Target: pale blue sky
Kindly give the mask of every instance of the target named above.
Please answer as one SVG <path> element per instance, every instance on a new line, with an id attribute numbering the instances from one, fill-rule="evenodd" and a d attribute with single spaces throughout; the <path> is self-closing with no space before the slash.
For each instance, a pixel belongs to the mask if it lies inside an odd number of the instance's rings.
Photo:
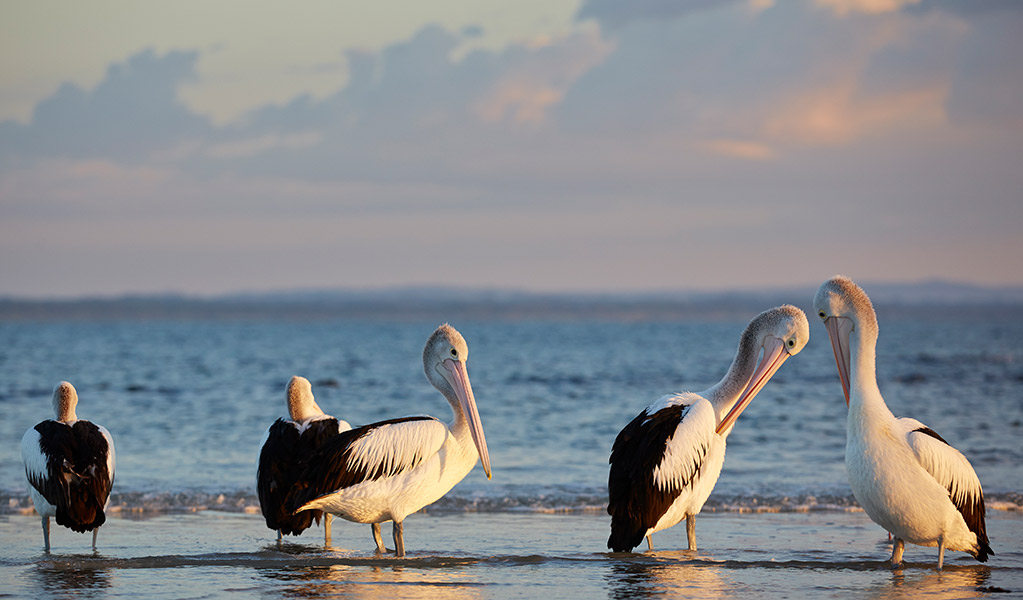
<path id="1" fill-rule="evenodd" d="M 0 13 L 0 295 L 59 296 L 164 292 L 211 294 L 244 290 L 430 284 L 554 291 L 619 291 L 777 287 L 813 284 L 839 271 L 860 280 L 893 281 L 941 278 L 988 284 L 1023 284 L 1023 3 L 1010 0 L 807 0 L 511 2 L 482 1 L 398 2 L 259 3 L 225 0 L 210 2 L 9 2 Z"/>

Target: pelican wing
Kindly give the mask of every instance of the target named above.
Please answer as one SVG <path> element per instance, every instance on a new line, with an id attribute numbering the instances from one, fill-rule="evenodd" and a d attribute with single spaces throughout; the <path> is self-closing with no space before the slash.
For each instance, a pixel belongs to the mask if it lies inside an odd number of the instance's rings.
<path id="1" fill-rule="evenodd" d="M 278 530 L 287 535 L 298 535 L 312 525 L 313 518 L 319 518 L 321 514 L 318 510 L 292 515 L 284 509 L 284 503 L 293 484 L 300 471 L 299 460 L 300 439 L 299 430 L 294 422 L 279 417 L 267 430 L 260 452 L 257 471 L 257 490 L 262 514 L 269 529 Z"/>
<path id="2" fill-rule="evenodd" d="M 311 526 L 313 520 L 319 521 L 322 511 L 312 510 L 293 515 L 285 509 L 285 501 L 296 480 L 306 465 L 307 461 L 323 443 L 335 437 L 341 432 L 351 429 L 347 422 L 327 416 L 320 416 L 301 423 L 279 418 L 268 429 L 261 447 L 257 472 L 257 490 L 260 502 L 260 507 L 268 528 L 290 535 L 298 535 Z"/>
<path id="3" fill-rule="evenodd" d="M 50 490 L 46 483 L 49 478 L 49 459 L 43 451 L 41 434 L 38 425 L 26 430 L 22 440 L 22 456 L 27 479 L 30 485 L 38 492 L 51 504 L 55 505 L 60 493 L 59 488 Z"/>
<path id="4" fill-rule="evenodd" d="M 414 416 L 384 421 L 345 431 L 322 444 L 309 458 L 288 497 L 287 510 L 295 511 L 313 500 L 363 482 L 396 475 L 410 470 L 438 452 L 448 436 L 447 427 L 435 418 L 426 416 Z"/>
<path id="5" fill-rule="evenodd" d="M 948 491 L 950 500 L 962 515 L 969 529 L 977 535 L 980 552 L 985 557 L 978 560 L 985 560 L 987 553 L 993 554 L 988 544 L 985 521 L 985 508 L 981 483 L 972 466 L 963 454 L 949 444 L 937 433 L 915 419 L 903 418 L 898 421 L 905 426 L 907 431 L 907 441 L 922 467 L 943 487 Z"/>
<path id="6" fill-rule="evenodd" d="M 713 406 L 707 401 L 702 399 L 687 407 L 681 414 L 679 422 L 672 435 L 666 440 L 663 458 L 654 471 L 652 480 L 661 489 L 672 493 L 676 496 L 684 489 L 689 486 L 698 474 L 715 434 L 716 418 Z"/>
<path id="7" fill-rule="evenodd" d="M 48 420 L 40 423 L 26 433 L 21 444 L 28 481 L 48 502 L 56 507 L 56 522 L 77 532 L 85 532 L 100 526 L 105 522 L 104 510 L 113 484 L 114 453 L 111 435 L 104 429 L 86 420 L 79 420 L 70 425 L 54 420 Z"/>
<path id="8" fill-rule="evenodd" d="M 610 460 L 608 513 L 612 516 L 611 533 L 607 546 L 615 551 L 630 550 L 639 544 L 648 529 L 655 526 L 661 517 L 698 474 L 715 435 L 716 417 L 712 404 L 702 398 L 671 395 L 662 398 L 642 412 L 619 433 L 612 448 Z M 694 399 L 689 405 L 684 402 Z"/>

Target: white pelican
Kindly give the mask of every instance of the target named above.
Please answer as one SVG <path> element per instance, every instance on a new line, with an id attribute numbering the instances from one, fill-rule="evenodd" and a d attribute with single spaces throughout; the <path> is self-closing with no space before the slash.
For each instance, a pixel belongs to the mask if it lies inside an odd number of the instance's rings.
<path id="1" fill-rule="evenodd" d="M 793 306 L 785 305 L 761 313 L 748 324 L 741 336 L 737 352 L 725 376 L 718 384 L 700 393 L 685 392 L 667 395 L 645 409 L 620 432 L 613 445 L 610 460 L 608 512 L 612 518 L 608 547 L 614 551 L 630 551 L 645 539 L 652 550 L 652 534 L 673 526 L 686 518 L 689 551 L 696 551 L 695 518 L 712 491 L 723 465 L 726 439 L 738 417 L 786 359 L 800 352 L 809 339 L 809 328 L 805 313 Z M 762 348 L 764 356 L 757 365 Z"/>
<path id="2" fill-rule="evenodd" d="M 78 419 L 76 412 L 78 397 L 74 387 L 66 381 L 60 383 L 54 390 L 52 401 L 56 419 L 43 421 L 27 431 L 22 438 L 22 456 L 34 506 L 41 518 L 45 552 L 50 551 L 49 518 L 54 515 L 58 524 L 80 533 L 92 530 L 92 549 L 96 549 L 97 530 L 105 521 L 105 511 L 114 478 L 115 455 L 112 437 L 107 430 L 88 421 Z"/>
<path id="3" fill-rule="evenodd" d="M 374 536 L 379 553 L 386 551 L 379 536 L 379 522 L 392 521 L 396 557 L 405 556 L 402 524 L 405 517 L 438 500 L 467 475 L 479 458 L 489 480 L 491 472 L 487 446 L 466 368 L 468 349 L 463 337 L 453 328 L 446 324 L 439 327 L 428 340 L 422 354 L 426 379 L 448 399 L 454 413 L 454 421 L 447 425 L 430 416 L 413 416 L 378 422 L 353 429 L 325 442 L 310 458 L 287 501 L 288 509 L 296 512 L 316 509 L 337 515 L 350 521 L 374 524 Z"/>
<path id="4" fill-rule="evenodd" d="M 295 481 L 304 467 L 306 458 L 323 442 L 351 428 L 350 423 L 325 414 L 315 401 L 309 381 L 305 377 L 293 376 L 287 387 L 287 400 L 290 419 L 278 418 L 267 430 L 262 440 L 257 473 L 257 489 L 261 510 L 268 528 L 277 531 L 277 542 L 281 543 L 283 534 L 299 535 L 312 524 L 314 519 L 319 523 L 321 511 L 307 511 L 295 516 L 284 510 L 284 502 Z M 331 537 L 331 514 L 324 515 L 324 542 L 329 545 Z"/>
<path id="5" fill-rule="evenodd" d="M 991 553 L 985 526 L 985 509 L 981 484 L 969 461 L 935 432 L 914 419 L 895 417 L 888 408 L 878 388 L 875 371 L 875 350 L 878 333 L 876 313 L 867 294 L 850 279 L 838 276 L 823 283 L 814 297 L 814 308 L 826 326 L 835 356 L 842 387 L 848 405 L 846 467 L 854 497 L 870 518 L 894 536 L 892 566 L 901 564 L 905 542 L 938 548 L 938 569 L 942 568 L 944 549 L 968 552 L 983 563 Z"/>

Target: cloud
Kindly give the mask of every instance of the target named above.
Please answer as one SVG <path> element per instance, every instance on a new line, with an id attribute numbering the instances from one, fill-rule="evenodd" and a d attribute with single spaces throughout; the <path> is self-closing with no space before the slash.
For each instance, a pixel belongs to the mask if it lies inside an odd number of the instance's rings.
<path id="1" fill-rule="evenodd" d="M 750 160 L 768 160 L 775 157 L 775 153 L 773 149 L 762 143 L 743 140 L 736 140 L 721 139 L 708 141 L 706 146 L 713 152 L 725 156 Z"/>
<path id="2" fill-rule="evenodd" d="M 195 81 L 196 52 L 140 53 L 110 67 L 105 79 L 92 91 L 68 84 L 40 103 L 30 124 L 0 123 L 0 152 L 7 157 L 94 158 L 173 165 L 198 177 L 214 178 L 225 172 L 316 180 L 350 180 L 480 184 L 490 178 L 561 181 L 595 170 L 593 177 L 626 176 L 628 168 L 648 179 L 657 168 L 702 170 L 706 154 L 732 159 L 775 159 L 792 147 L 846 145 L 878 132 L 940 126 L 943 119 L 1001 123 L 1015 119 L 1014 95 L 1023 79 L 1009 57 L 1018 38 L 1004 20 L 960 22 L 951 17 L 925 18 L 928 13 L 896 14 L 877 20 L 835 19 L 833 14 L 787 3 L 751 13 L 748 1 L 709 8 L 700 3 L 586 3 L 579 13 L 609 15 L 632 25 L 610 32 L 586 26 L 559 37 L 525 40 L 500 50 L 476 50 L 455 59 L 455 51 L 475 29 L 454 33 L 434 25 L 377 52 L 347 51 L 348 82 L 326 97 L 299 96 L 282 105 L 264 107 L 231 124 L 216 127 L 177 100 L 181 87 Z M 668 156 L 650 155 L 658 147 Z"/>
<path id="3" fill-rule="evenodd" d="M 602 62 L 614 47 L 594 33 L 582 33 L 557 42 L 546 40 L 530 43 L 530 51 L 524 52 L 513 63 L 504 68 L 484 96 L 475 103 L 473 109 L 482 120 L 489 123 L 507 120 L 520 124 L 537 124 L 546 120 L 551 110 L 559 104 L 576 80 L 594 66 Z"/>
<path id="4" fill-rule="evenodd" d="M 206 119 L 191 112 L 176 99 L 179 86 L 195 78 L 196 52 L 171 52 L 159 57 L 150 49 L 109 67 L 103 80 L 95 89 L 87 91 L 67 82 L 35 107 L 30 125 L 24 126 L 6 122 L 0 132 L 0 156 L 94 157 L 99 156 L 132 162 L 144 160 L 151 151 L 191 138 L 209 135 L 212 129 Z"/>
<path id="5" fill-rule="evenodd" d="M 673 20 L 694 13 L 714 10 L 738 0 L 638 0 L 631 2 L 622 2 L 615 0 L 585 0 L 577 14 L 577 20 L 596 19 L 604 29 L 616 30 L 635 22 Z"/>
<path id="6" fill-rule="evenodd" d="M 1016 0 L 924 0 L 911 4 L 907 7 L 907 11 L 912 13 L 939 12 L 944 12 L 966 18 L 982 17 L 990 14 L 999 13 L 1004 14 L 1014 12 L 1023 12 L 1023 4 Z"/>
<path id="7" fill-rule="evenodd" d="M 859 13 L 874 15 L 899 11 L 908 6 L 917 4 L 922 0 L 813 0 L 816 5 L 832 10 L 836 15 L 843 16 Z"/>
<path id="8" fill-rule="evenodd" d="M 457 277 L 436 267 L 438 254 L 466 256 L 460 281 L 577 289 L 613 281 L 638 288 L 661 282 L 714 282 L 744 274 L 755 240 L 768 239 L 805 269 L 840 270 L 853 248 L 869 247 L 861 263 L 896 264 L 902 274 L 933 276 L 957 254 L 1009 249 L 1023 210 L 1017 201 L 1023 175 L 1012 160 L 1023 151 L 1020 120 L 1019 11 L 960 14 L 926 0 L 917 7 L 865 16 L 801 3 L 743 3 L 584 3 L 576 27 L 559 35 L 524 38 L 501 48 L 462 51 L 475 30 L 429 26 L 378 51 L 346 50 L 335 92 L 261 107 L 227 124 L 212 124 L 177 100 L 183 86 L 195 85 L 196 52 L 141 52 L 112 66 L 93 90 L 67 84 L 40 103 L 30 124 L 0 123 L 0 242 L 6 281 L 34 281 L 68 261 L 120 265 L 138 281 L 159 290 L 162 272 L 145 270 L 144 261 L 170 265 L 175 239 L 160 228 L 173 223 L 193 257 L 202 257 L 206 289 L 257 287 L 272 275 L 236 268 L 241 247 L 255 266 L 307 264 L 301 280 L 273 280 L 280 285 L 393 283 Z M 905 244 L 929 248 L 935 259 L 923 267 L 898 253 Z M 719 247 L 717 271 L 686 258 Z M 37 241 L 58 223 L 62 252 Z M 365 264 L 348 266 L 349 256 L 366 256 Z M 843 230 L 821 226 L 822 214 Z M 168 266 L 169 279 L 188 276 Z M 978 236 L 990 244 L 970 250 Z"/>
<path id="9" fill-rule="evenodd" d="M 1020 59 L 1023 54 L 1023 10 L 995 12 L 970 15 L 968 32 L 962 46 L 953 58 L 955 70 L 950 82 L 950 90 L 945 107 L 952 120 L 973 125 L 1010 127 L 1018 133 L 1023 133 L 1023 65 Z"/>
<path id="10" fill-rule="evenodd" d="M 207 156 L 214 158 L 238 158 L 255 156 L 276 148 L 293 149 L 304 148 L 317 145 L 324 137 L 321 133 L 314 131 L 296 133 L 288 135 L 264 135 L 257 137 L 214 144 L 206 148 L 203 153 Z"/>

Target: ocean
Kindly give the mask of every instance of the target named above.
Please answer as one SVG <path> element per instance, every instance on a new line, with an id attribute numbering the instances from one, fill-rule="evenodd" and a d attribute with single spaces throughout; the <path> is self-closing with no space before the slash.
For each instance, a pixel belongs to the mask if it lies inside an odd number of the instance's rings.
<path id="1" fill-rule="evenodd" d="M 952 309 L 882 318 L 877 362 L 880 387 L 893 413 L 925 422 L 968 457 L 984 484 L 993 557 L 984 565 L 961 553 L 946 553 L 946 571 L 934 572 L 935 549 L 907 546 L 905 570 L 885 567 L 891 549 L 885 533 L 861 512 L 851 494 L 844 471 L 845 405 L 825 329 L 813 318 L 809 346 L 785 364 L 739 420 L 729 439 L 724 471 L 697 524 L 698 553 L 686 552 L 684 526 L 653 535 L 656 551 L 616 556 L 607 553 L 606 482 L 610 447 L 619 429 L 665 392 L 704 390 L 721 379 L 733 355 L 746 318 L 473 318 L 445 315 L 469 344 L 468 369 L 489 445 L 494 477 L 489 482 L 478 466 L 442 500 L 405 520 L 407 559 L 377 557 L 367 525 L 334 520 L 333 548 L 324 548 L 319 527 L 288 539 L 280 550 L 258 512 L 255 477 L 259 441 L 272 420 L 286 413 L 285 386 L 292 375 L 306 376 L 322 409 L 355 425 L 411 414 L 428 414 L 450 421 L 450 407 L 423 377 L 421 347 L 440 320 L 313 318 L 63 319 L 0 321 L 0 463 L 0 596 L 27 598 L 69 591 L 80 597 L 210 598 L 294 595 L 302 597 L 580 597 L 636 598 L 662 594 L 702 597 L 889 597 L 926 592 L 961 598 L 1023 591 L 1023 322 L 997 314 L 960 320 Z M 104 425 L 116 440 L 117 472 L 107 522 L 99 532 L 97 553 L 90 551 L 90 538 L 53 525 L 51 555 L 44 555 L 38 518 L 33 514 L 20 456 L 20 439 L 27 428 L 52 415 L 50 394 L 60 380 L 72 381 L 79 393 L 78 417 Z"/>

